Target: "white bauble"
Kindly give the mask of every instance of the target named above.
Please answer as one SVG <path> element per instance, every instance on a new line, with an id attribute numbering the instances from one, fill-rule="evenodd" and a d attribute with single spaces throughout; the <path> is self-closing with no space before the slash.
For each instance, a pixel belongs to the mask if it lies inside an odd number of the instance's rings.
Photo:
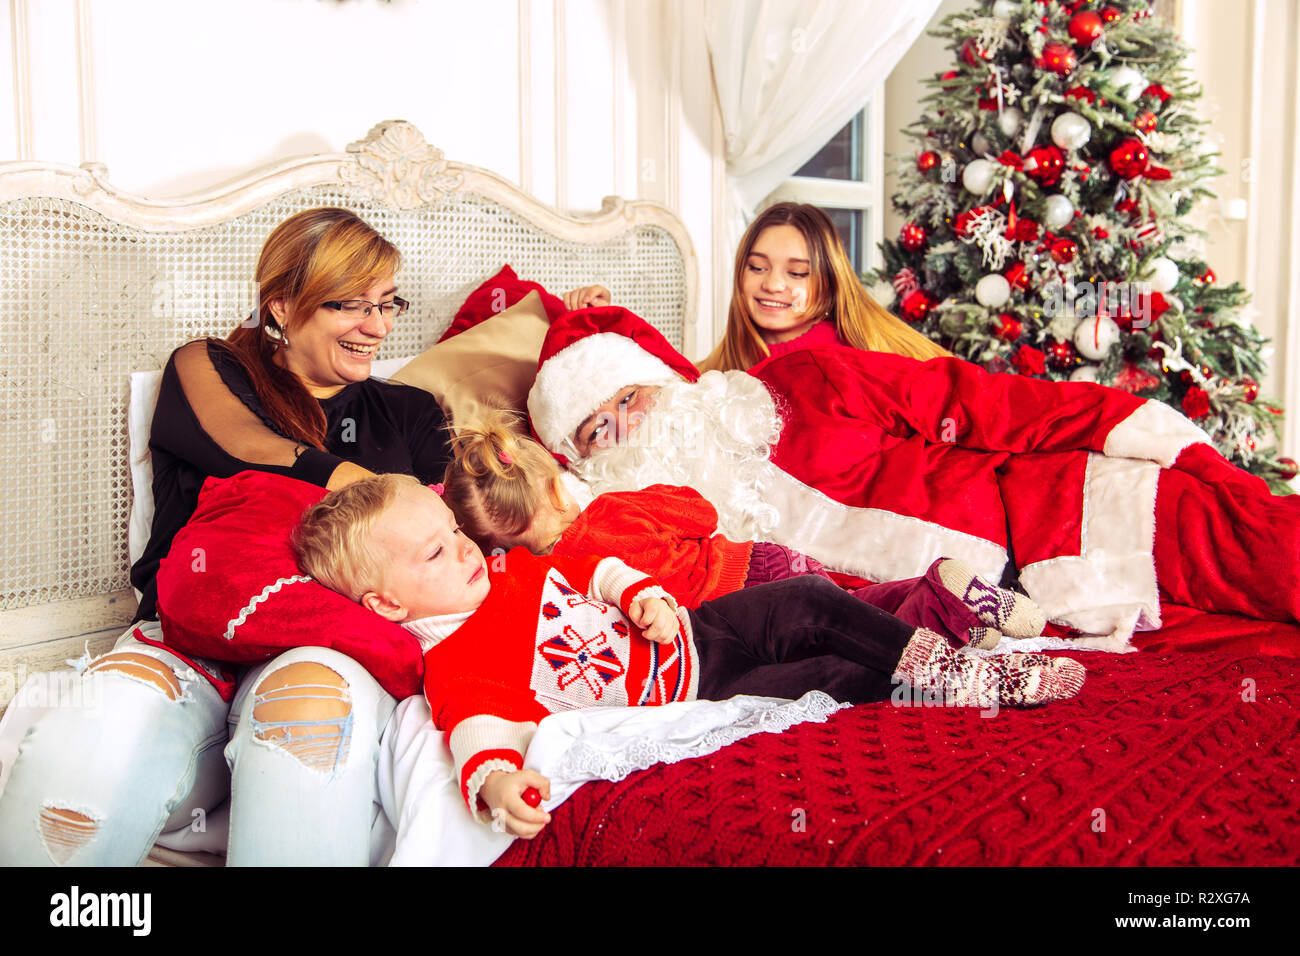
<path id="1" fill-rule="evenodd" d="M 1074 214 L 1074 208 L 1072 202 L 1062 194 L 1053 194 L 1044 201 L 1044 210 L 1042 220 L 1044 226 L 1049 229 L 1056 230 L 1060 229 L 1072 221 Z"/>
<path id="2" fill-rule="evenodd" d="M 975 289 L 976 300 L 982 305 L 992 309 L 999 308 L 1008 301 L 1011 292 L 1009 283 L 1005 277 L 999 274 L 989 274 L 980 279 L 977 283 Z"/>
<path id="3" fill-rule="evenodd" d="M 1003 20 L 1008 21 L 1020 14 L 1021 7 L 1020 3 L 1015 0 L 995 0 L 991 11 L 994 17 Z"/>
<path id="4" fill-rule="evenodd" d="M 1178 266 L 1172 260 L 1162 256 L 1153 260 L 1149 265 L 1149 270 L 1146 279 L 1152 290 L 1163 294 L 1171 291 L 1176 285 L 1180 277 Z"/>
<path id="5" fill-rule="evenodd" d="M 1117 324 L 1110 317 L 1102 316 L 1098 318 L 1088 318 L 1081 321 L 1074 331 L 1073 339 L 1075 347 L 1079 354 L 1085 358 L 1093 360 L 1099 360 L 1106 356 L 1113 344 L 1119 341 L 1121 333 Z"/>
<path id="6" fill-rule="evenodd" d="M 982 195 L 988 191 L 991 185 L 995 169 L 994 163 L 988 160 L 976 159 L 967 164 L 963 172 L 962 181 L 964 188 L 977 195 Z"/>
<path id="7" fill-rule="evenodd" d="M 1076 382 L 1090 382 L 1095 383 L 1099 381 L 1099 370 L 1098 366 L 1090 365 L 1081 365 L 1073 371 L 1069 377 L 1069 381 Z"/>
<path id="8" fill-rule="evenodd" d="M 1142 93 L 1148 84 L 1143 76 L 1131 67 L 1125 66 L 1111 72 L 1110 77 L 1112 83 L 1130 102 L 1136 100 Z"/>
<path id="9" fill-rule="evenodd" d="M 978 132 L 972 137 L 971 144 L 972 151 L 978 155 L 983 155 L 989 153 L 991 149 L 991 145 L 988 139 L 982 133 Z"/>
<path id="10" fill-rule="evenodd" d="M 1023 124 L 1023 113 L 1018 107 L 1008 106 L 1002 112 L 998 118 L 998 125 L 1003 134 L 1009 137 L 1015 136 Z"/>
<path id="11" fill-rule="evenodd" d="M 1051 138 L 1056 145 L 1063 149 L 1079 149 L 1089 141 L 1091 133 L 1091 127 L 1088 121 L 1082 116 L 1073 112 L 1065 112 L 1056 118 L 1051 125 Z"/>

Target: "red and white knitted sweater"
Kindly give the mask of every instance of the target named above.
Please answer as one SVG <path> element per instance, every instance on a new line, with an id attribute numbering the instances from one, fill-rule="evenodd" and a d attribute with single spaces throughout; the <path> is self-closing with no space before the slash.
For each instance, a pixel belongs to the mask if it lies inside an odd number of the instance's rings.
<path id="1" fill-rule="evenodd" d="M 676 610 L 678 605 L 653 579 L 613 558 L 572 559 L 534 556 L 525 549 L 519 547 L 489 561 L 490 592 L 482 605 L 470 613 L 429 617 L 405 625 L 425 646 L 425 691 L 435 725 L 446 733 L 463 794 L 472 812 L 478 812 L 478 792 L 490 772 L 522 770 L 524 754 L 540 720 L 550 713 L 590 706 L 644 706 L 696 699 L 698 681 L 696 653 L 685 621 L 673 643 L 660 645 L 646 640 L 626 615 L 637 598 L 662 597 Z"/>

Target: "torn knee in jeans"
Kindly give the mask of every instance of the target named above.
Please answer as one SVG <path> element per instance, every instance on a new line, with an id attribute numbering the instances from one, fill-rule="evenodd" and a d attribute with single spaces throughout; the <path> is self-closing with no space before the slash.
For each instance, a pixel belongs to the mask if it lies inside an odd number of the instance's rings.
<path id="1" fill-rule="evenodd" d="M 75 853 L 89 843 L 98 832 L 100 820 L 87 813 L 64 807 L 53 806 L 47 803 L 39 811 L 37 825 L 42 842 L 51 859 L 57 864 L 67 863 Z"/>
<path id="2" fill-rule="evenodd" d="M 155 658 L 144 654 L 124 652 L 115 652 L 100 658 L 91 664 L 84 673 L 89 674 L 102 671 L 109 671 L 121 674 L 158 688 L 172 700 L 176 700 L 181 696 L 182 688 L 180 680 L 170 666 Z"/>
<path id="3" fill-rule="evenodd" d="M 263 676 L 255 691 L 252 724 L 254 738 L 283 749 L 308 767 L 323 771 L 334 771 L 346 762 L 350 744 L 353 717 L 348 683 L 339 673 L 319 663 L 301 661 L 290 664 Z"/>

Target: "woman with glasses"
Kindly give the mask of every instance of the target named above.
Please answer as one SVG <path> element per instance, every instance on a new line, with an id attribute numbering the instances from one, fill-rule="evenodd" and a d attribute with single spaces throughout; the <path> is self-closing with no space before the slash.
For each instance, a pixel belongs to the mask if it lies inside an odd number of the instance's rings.
<path id="1" fill-rule="evenodd" d="M 175 536 L 195 511 L 203 481 L 252 469 L 286 475 L 334 490 L 375 472 L 411 473 L 425 483 L 441 481 L 449 456 L 445 418 L 433 397 L 421 389 L 369 378 L 374 354 L 408 304 L 395 293 L 400 256 L 394 246 L 347 209 L 319 208 L 296 214 L 271 232 L 258 261 L 259 308 L 224 340 L 193 341 L 174 352 L 164 371 L 150 437 L 155 510 L 150 541 L 130 576 L 143 595 L 134 626 L 81 675 L 101 707 L 52 709 L 31 727 L 0 803 L 0 861 L 11 864 L 134 865 L 143 860 L 160 832 L 191 824 L 221 802 L 228 786 L 232 794 L 229 864 L 366 864 L 377 803 L 374 766 L 378 742 L 395 702 L 357 662 L 328 648 L 298 647 L 230 682 L 222 665 L 177 655 L 166 648 L 157 615 L 155 575 Z"/>

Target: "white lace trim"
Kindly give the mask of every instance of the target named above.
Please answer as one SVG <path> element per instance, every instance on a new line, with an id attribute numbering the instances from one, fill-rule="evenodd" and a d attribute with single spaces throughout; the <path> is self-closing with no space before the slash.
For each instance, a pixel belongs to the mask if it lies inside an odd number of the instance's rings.
<path id="1" fill-rule="evenodd" d="M 243 624 L 256 609 L 257 605 L 267 600 L 271 594 L 279 592 L 284 585 L 295 583 L 304 583 L 314 580 L 310 577 L 305 575 L 297 575 L 291 577 L 281 578 L 264 588 L 259 595 L 254 596 L 235 618 L 229 621 L 223 637 L 227 640 L 233 640 L 236 629 Z"/>
<path id="2" fill-rule="evenodd" d="M 824 722 L 832 713 L 851 705 L 839 703 L 823 692 L 813 690 L 796 701 L 774 702 L 742 716 L 732 723 L 686 740 L 660 740 L 641 738 L 633 740 L 629 747 L 627 738 L 619 738 L 617 750 L 603 750 L 592 740 L 580 737 L 569 748 L 554 769 L 553 776 L 563 779 L 603 779 L 617 782 L 634 772 L 661 763 L 673 763 L 684 759 L 710 754 L 731 743 L 757 733 L 780 732 L 805 721 Z"/>
<path id="3" fill-rule="evenodd" d="M 507 773 L 513 773 L 519 771 L 520 767 L 513 763 L 503 759 L 496 758 L 485 761 L 478 767 L 467 782 L 466 791 L 467 803 L 476 820 L 481 823 L 492 824 L 491 810 L 481 811 L 477 809 L 479 793 L 488 776 L 492 773 L 499 770 Z"/>

